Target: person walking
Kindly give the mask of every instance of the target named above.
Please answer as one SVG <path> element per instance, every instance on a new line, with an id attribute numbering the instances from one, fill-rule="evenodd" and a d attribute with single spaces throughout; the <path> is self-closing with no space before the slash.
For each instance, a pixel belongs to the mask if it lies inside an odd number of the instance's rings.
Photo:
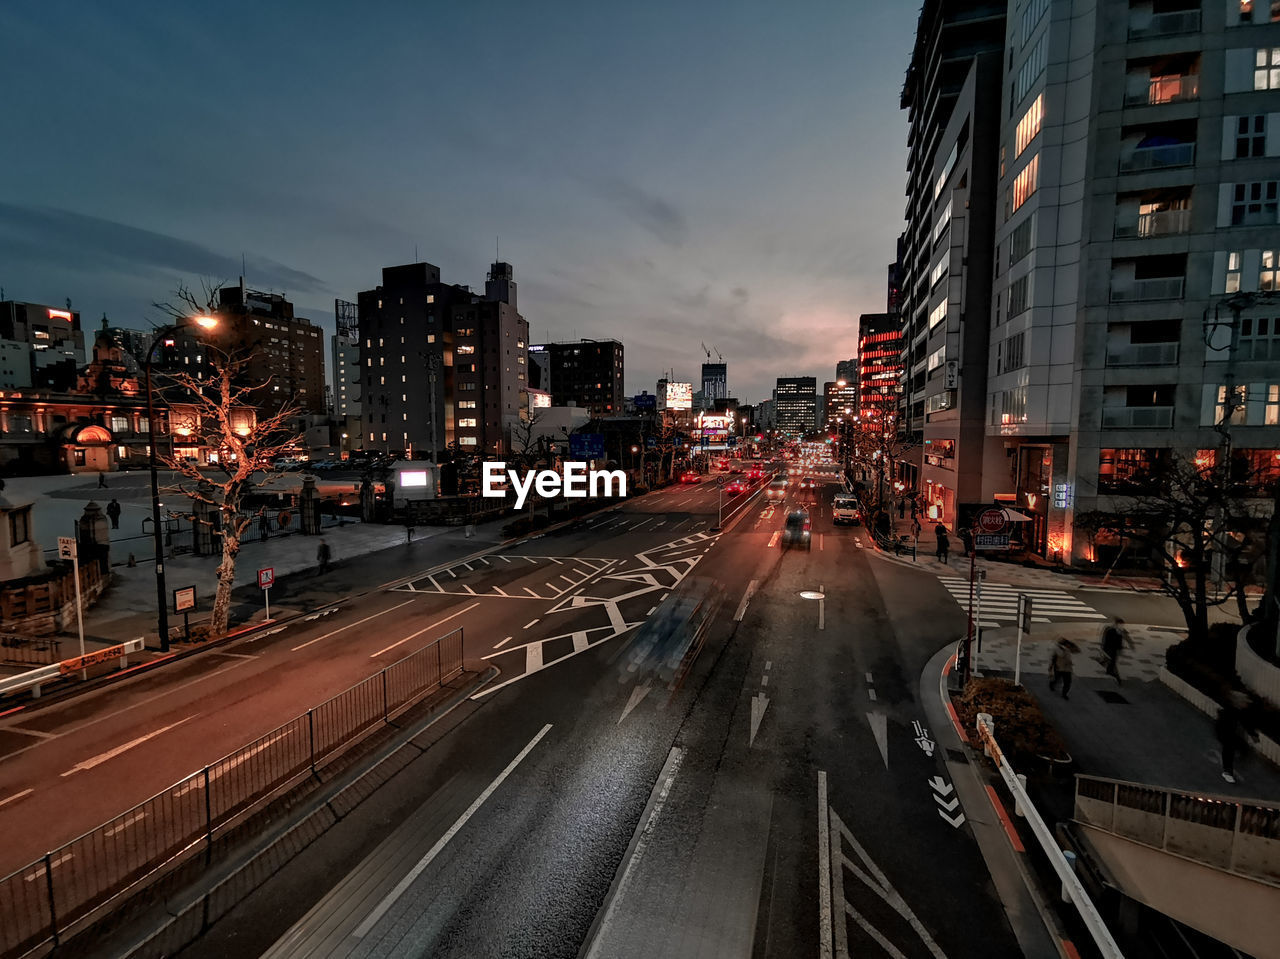
<path id="1" fill-rule="evenodd" d="M 1073 664 L 1072 651 L 1068 640 L 1063 637 L 1059 637 L 1050 662 L 1050 677 L 1049 689 L 1055 692 L 1059 681 L 1062 685 L 1062 695 L 1064 699 L 1069 699 L 1069 692 L 1073 679 Z"/>
<path id="2" fill-rule="evenodd" d="M 103 489 L 108 488 L 108 486 L 104 472 L 99 471 L 98 480 L 98 488 Z"/>
<path id="3" fill-rule="evenodd" d="M 1258 740 L 1258 732 L 1246 721 L 1247 697 L 1242 691 L 1234 690 L 1229 693 L 1228 701 L 1220 707 L 1214 726 L 1221 750 L 1222 778 L 1229 783 L 1236 783 L 1234 764 L 1237 753 L 1244 744 L 1242 733 L 1247 733 L 1254 743 Z"/>
<path id="4" fill-rule="evenodd" d="M 936 547 L 936 555 L 938 560 L 944 564 L 949 565 L 949 556 L 950 544 L 945 525 L 942 522 L 935 525 Z"/>
<path id="5" fill-rule="evenodd" d="M 117 499 L 113 498 L 106 507 L 106 513 L 111 521 L 112 529 L 119 529 L 119 520 L 122 512 L 122 508 Z"/>
<path id="6" fill-rule="evenodd" d="M 898 501 L 898 514 L 900 519 L 904 519 L 906 512 L 906 501 L 904 497 Z"/>
<path id="7" fill-rule="evenodd" d="M 972 531 L 967 527 L 963 527 L 959 534 L 961 539 L 964 557 L 969 557 L 973 552 L 973 540 Z"/>
<path id="8" fill-rule="evenodd" d="M 1118 685 L 1123 684 L 1118 672 L 1118 658 L 1125 644 L 1132 646 L 1132 641 L 1124 628 L 1124 620 L 1118 616 L 1103 630 L 1102 641 L 1102 646 L 1105 659 L 1105 672 L 1116 680 Z"/>
<path id="9" fill-rule="evenodd" d="M 320 565 L 320 573 L 323 574 L 329 572 L 329 559 L 333 554 L 329 552 L 329 544 L 320 539 L 320 547 L 316 551 L 316 560 Z"/>

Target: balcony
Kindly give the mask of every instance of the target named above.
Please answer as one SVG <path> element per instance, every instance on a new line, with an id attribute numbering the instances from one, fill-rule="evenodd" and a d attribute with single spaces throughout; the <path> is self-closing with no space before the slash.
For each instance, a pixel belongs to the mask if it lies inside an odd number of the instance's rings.
<path id="1" fill-rule="evenodd" d="M 1131 286 L 1112 288 L 1109 299 L 1113 302 L 1124 302 L 1169 299 L 1178 299 L 1182 298 L 1185 282 L 1185 277 L 1158 277 L 1160 278 L 1141 279 L 1133 281 Z"/>
<path id="2" fill-rule="evenodd" d="M 1128 157 L 1122 157 L 1119 164 L 1119 173 L 1132 173 L 1174 168 L 1192 165 L 1195 159 L 1195 142 L 1136 148 Z"/>
<path id="3" fill-rule="evenodd" d="M 1106 366 L 1163 366 L 1174 365 L 1178 362 L 1179 344 L 1175 342 L 1153 343 L 1129 344 L 1108 347 L 1106 357 Z"/>
<path id="4" fill-rule="evenodd" d="M 1139 92 L 1125 94 L 1125 106 L 1138 106 L 1157 105 L 1187 101 L 1197 99 L 1199 94 L 1198 84 L 1199 76 L 1192 74 L 1151 77 L 1146 89 Z"/>
<path id="5" fill-rule="evenodd" d="M 1189 232 L 1191 223 L 1191 209 L 1180 209 L 1139 214 L 1136 222 L 1116 223 L 1113 236 L 1118 239 L 1131 238 L 1149 238 L 1184 234 Z"/>
<path id="6" fill-rule="evenodd" d="M 1159 429 L 1171 428 L 1173 420 L 1173 406 L 1149 406 L 1147 407 L 1112 407 L 1103 409 L 1102 428 Z"/>
<path id="7" fill-rule="evenodd" d="M 1128 32 L 1128 40 L 1141 40 L 1183 34 L 1197 33 L 1200 29 L 1201 19 L 1200 9 L 1173 11 L 1155 14 L 1145 26 L 1136 26 L 1131 23 Z"/>

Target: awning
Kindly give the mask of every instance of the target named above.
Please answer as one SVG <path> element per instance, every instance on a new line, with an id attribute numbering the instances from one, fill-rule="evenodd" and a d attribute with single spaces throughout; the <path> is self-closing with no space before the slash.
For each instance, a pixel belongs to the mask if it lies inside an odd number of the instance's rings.
<path id="1" fill-rule="evenodd" d="M 1032 522 L 1034 518 L 1019 511 L 1005 507 L 1003 512 L 1006 522 Z"/>

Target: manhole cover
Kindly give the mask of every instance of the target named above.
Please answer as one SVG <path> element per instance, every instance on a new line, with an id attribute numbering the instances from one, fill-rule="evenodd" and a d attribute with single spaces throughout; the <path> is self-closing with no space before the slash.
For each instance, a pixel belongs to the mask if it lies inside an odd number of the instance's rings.
<path id="1" fill-rule="evenodd" d="M 822 592 L 810 590 L 803 590 L 799 595 L 803 598 L 809 600 L 820 600 L 825 598 L 825 594 Z"/>

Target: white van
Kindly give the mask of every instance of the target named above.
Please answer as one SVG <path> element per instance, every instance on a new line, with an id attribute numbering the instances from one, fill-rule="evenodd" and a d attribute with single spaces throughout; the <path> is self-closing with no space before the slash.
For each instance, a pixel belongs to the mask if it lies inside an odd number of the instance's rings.
<path id="1" fill-rule="evenodd" d="M 834 499 L 832 516 L 833 522 L 837 525 L 843 524 L 860 525 L 860 510 L 858 500 L 853 495 L 846 493 L 838 493 Z"/>

